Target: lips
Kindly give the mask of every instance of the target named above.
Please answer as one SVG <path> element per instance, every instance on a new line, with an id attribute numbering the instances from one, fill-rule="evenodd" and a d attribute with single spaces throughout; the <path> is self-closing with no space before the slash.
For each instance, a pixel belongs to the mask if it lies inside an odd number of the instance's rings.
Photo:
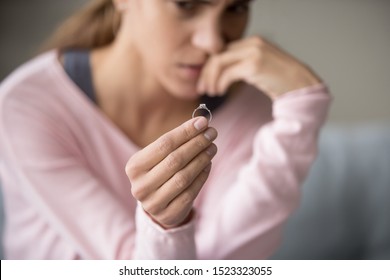
<path id="1" fill-rule="evenodd" d="M 178 66 L 181 74 L 184 77 L 192 80 L 197 79 L 198 79 L 200 75 L 203 68 L 204 64 L 179 64 Z"/>

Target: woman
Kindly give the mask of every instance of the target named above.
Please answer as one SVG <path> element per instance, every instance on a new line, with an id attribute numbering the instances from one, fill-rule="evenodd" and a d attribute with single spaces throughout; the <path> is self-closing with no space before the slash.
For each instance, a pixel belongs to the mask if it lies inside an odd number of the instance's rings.
<path id="1" fill-rule="evenodd" d="M 51 49 L 20 68 L 3 83 L 0 96 L 2 172 L 7 220 L 5 239 L 6 257 L 15 259 L 253 259 L 270 257 L 279 244 L 283 224 L 297 205 L 301 185 L 314 159 L 319 130 L 325 119 L 330 100 L 326 87 L 308 67 L 260 37 L 242 38 L 248 19 L 250 0 L 199 1 L 195 0 L 96 0 L 69 20 L 52 39 L 49 45 Z M 213 116 L 210 126 L 206 117 L 190 118 L 200 103 L 207 105 Z"/>

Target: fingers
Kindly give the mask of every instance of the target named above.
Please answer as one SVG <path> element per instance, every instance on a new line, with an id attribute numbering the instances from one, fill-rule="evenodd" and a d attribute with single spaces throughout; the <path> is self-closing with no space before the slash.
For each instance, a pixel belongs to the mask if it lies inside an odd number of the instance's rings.
<path id="1" fill-rule="evenodd" d="M 255 87 L 267 95 L 272 99 L 291 91 L 320 83 L 321 79 L 304 64 L 287 52 L 276 45 L 258 36 L 254 36 L 231 43 L 227 48 L 227 52 L 236 51 L 242 49 L 246 49 L 248 54 L 246 61 L 252 63 L 242 63 L 242 70 L 245 74 L 241 73 L 241 76 L 245 82 Z M 231 71 L 231 75 L 227 75 L 227 79 L 234 80 L 232 76 L 238 79 L 239 71 Z M 226 87 L 226 81 L 218 83 L 223 85 L 222 90 Z"/>
<path id="2" fill-rule="evenodd" d="M 253 67 L 250 65 L 246 66 L 244 61 L 243 63 L 237 63 L 234 65 L 228 68 L 223 72 L 218 80 L 217 79 L 216 85 L 217 91 L 216 95 L 220 96 L 224 94 L 233 83 L 242 80 L 249 80 L 249 76 L 251 75 L 251 71 L 248 71 Z"/>
<path id="3" fill-rule="evenodd" d="M 211 168 L 211 161 L 217 151 L 217 147 L 213 142 L 217 136 L 217 131 L 213 128 L 206 129 L 203 127 L 197 126 L 196 121 L 190 121 L 189 124 L 195 127 L 196 131 L 191 127 L 188 131 L 192 133 L 185 133 L 179 129 L 168 132 L 165 136 L 171 138 L 172 146 L 168 150 L 160 153 L 158 157 L 153 155 L 159 147 L 158 140 L 139 153 L 135 159 L 130 160 L 126 168 L 126 171 L 132 185 L 131 191 L 135 199 L 139 201 L 147 214 L 149 214 L 155 222 L 166 228 L 180 225 L 185 221 L 192 207 L 193 202 L 207 178 Z M 207 125 L 207 119 L 203 117 L 196 118 L 201 121 L 205 120 Z M 153 167 L 148 166 L 157 162 Z M 182 139 L 173 139 L 177 136 Z M 153 161 L 148 156 L 154 157 Z M 147 169 L 136 169 L 142 167 Z M 162 156 L 166 157 L 160 160 Z"/>
<path id="4" fill-rule="evenodd" d="M 139 183 L 142 187 L 144 194 L 151 194 L 159 188 L 173 176 L 177 176 L 173 180 L 184 181 L 196 177 L 181 169 L 192 171 L 195 175 L 210 162 L 211 157 L 215 155 L 213 149 L 216 150 L 215 145 L 211 144 L 217 137 L 217 132 L 214 128 L 210 128 L 181 146 L 171 153 L 148 172 Z M 178 174 L 179 170 L 182 172 Z M 188 176 L 185 178 L 182 176 Z"/>
<path id="5" fill-rule="evenodd" d="M 195 158 L 186 166 L 181 170 L 176 173 L 165 183 L 153 193 L 153 195 L 148 198 L 144 201 L 144 205 L 149 205 L 148 209 L 152 209 L 152 214 L 155 214 L 156 211 L 160 211 L 165 208 L 182 193 L 187 191 L 187 190 L 197 179 L 202 173 L 210 171 L 211 164 L 211 160 L 217 152 L 217 148 L 215 144 L 211 144 L 206 150 L 201 153 Z"/>
<path id="6" fill-rule="evenodd" d="M 209 175 L 211 168 L 211 162 L 206 168 L 201 171 L 191 184 L 190 186 L 180 193 L 173 199 L 163 208 L 158 203 L 154 204 L 144 205 L 144 210 L 150 214 L 154 219 L 156 221 L 165 228 L 171 228 L 181 224 L 186 218 L 190 212 L 192 208 L 193 202 L 195 200 L 207 179 Z"/>
<path id="7" fill-rule="evenodd" d="M 253 67 L 261 65 L 262 53 L 262 49 L 265 44 L 259 37 L 253 37 L 242 40 L 233 43 L 228 47 L 226 52 L 210 57 L 203 70 L 197 86 L 198 93 L 202 94 L 206 93 L 210 96 L 222 95 L 225 94 L 230 85 L 238 81 L 242 80 L 249 83 L 252 79 L 246 75 L 252 75 L 252 71 L 258 74 L 260 67 Z"/>
<path id="8" fill-rule="evenodd" d="M 203 117 L 197 117 L 186 122 L 169 132 L 163 135 L 154 142 L 143 149 L 130 158 L 126 166 L 126 172 L 130 179 L 144 172 L 148 171 L 179 147 L 206 129 L 208 125 L 207 119 Z"/>
<path id="9" fill-rule="evenodd" d="M 205 66 L 204 70 L 203 70 L 197 86 L 197 91 L 202 94 L 206 92 L 211 95 L 214 95 L 220 92 L 217 86 L 220 76 L 224 70 L 239 61 L 245 58 L 246 55 L 245 52 L 240 49 L 229 52 L 225 52 L 214 56 L 210 58 Z"/>
<path id="10" fill-rule="evenodd" d="M 238 40 L 233 42 L 228 45 L 227 50 L 230 51 L 249 47 L 253 47 L 259 49 L 269 48 L 270 49 L 279 50 L 281 49 L 274 44 L 262 37 L 258 36 L 251 36 L 240 40 Z"/>

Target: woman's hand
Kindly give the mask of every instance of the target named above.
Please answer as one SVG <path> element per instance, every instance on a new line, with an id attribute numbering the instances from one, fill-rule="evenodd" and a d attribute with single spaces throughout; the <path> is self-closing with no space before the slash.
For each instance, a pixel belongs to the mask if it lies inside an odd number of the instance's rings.
<path id="1" fill-rule="evenodd" d="M 208 128 L 208 122 L 206 118 L 200 117 L 190 120 L 164 135 L 131 157 L 126 166 L 126 172 L 132 185 L 132 193 L 135 198 L 140 201 L 145 212 L 157 223 L 166 228 L 178 227 L 189 219 L 193 203 L 205 182 L 208 177 L 211 167 L 211 160 L 215 155 L 217 151 L 216 145 L 212 143 L 217 138 L 217 131 L 213 128 Z"/>
<path id="2" fill-rule="evenodd" d="M 211 56 L 205 66 L 198 82 L 198 93 L 206 93 L 211 96 L 225 94 L 229 86 L 235 82 L 243 81 L 255 87 L 269 96 L 273 99 L 287 92 L 297 89 L 317 84 L 321 82 L 319 78 L 307 67 L 288 54 L 256 35 L 242 40 L 231 43 L 224 52 Z"/>

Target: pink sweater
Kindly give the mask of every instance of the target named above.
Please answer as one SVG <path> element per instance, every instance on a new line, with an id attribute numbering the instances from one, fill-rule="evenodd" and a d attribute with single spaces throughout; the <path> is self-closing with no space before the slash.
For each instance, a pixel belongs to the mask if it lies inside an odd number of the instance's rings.
<path id="1" fill-rule="evenodd" d="M 272 103 L 266 96 L 249 87 L 214 113 L 212 124 L 220 134 L 216 141 L 219 151 L 213 162 L 213 168 L 208 180 L 195 202 L 195 216 L 189 223 L 179 228 L 164 230 L 149 218 L 131 195 L 131 186 L 124 170 L 126 162 L 138 149 L 77 87 L 68 77 L 52 51 L 42 55 L 21 67 L 0 86 L 0 173 L 3 187 L 6 219 L 4 242 L 6 257 L 12 259 L 259 259 L 268 258 L 276 249 L 281 239 L 282 227 L 299 202 L 300 187 L 316 156 L 319 130 L 325 120 L 331 99 L 324 84 L 287 93 Z"/>

